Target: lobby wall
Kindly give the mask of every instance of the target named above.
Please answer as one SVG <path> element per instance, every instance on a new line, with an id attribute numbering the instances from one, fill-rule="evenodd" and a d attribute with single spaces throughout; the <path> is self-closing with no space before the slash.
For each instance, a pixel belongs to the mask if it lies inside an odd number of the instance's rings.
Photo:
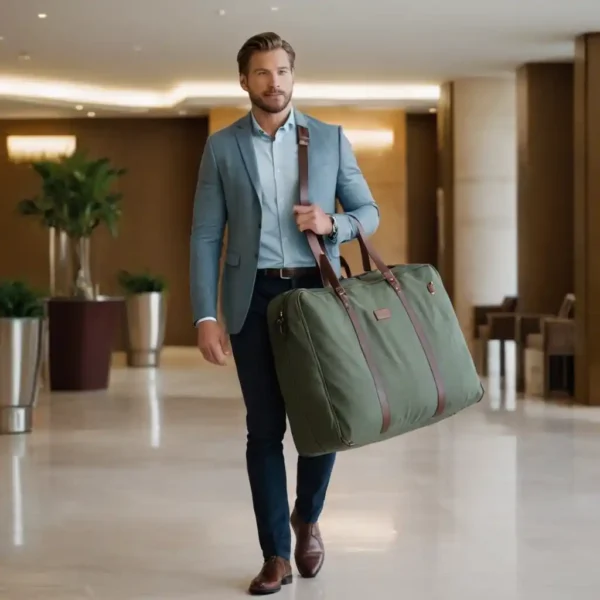
<path id="1" fill-rule="evenodd" d="M 408 255 L 407 232 L 406 179 L 406 114 L 400 110 L 379 109 L 371 110 L 346 107 L 299 107 L 300 111 L 329 123 L 342 125 L 344 129 L 364 132 L 373 130 L 393 132 L 393 142 L 376 148 L 354 144 L 354 150 L 360 167 L 381 210 L 381 221 L 379 229 L 373 237 L 373 243 L 388 264 L 406 262 Z M 246 114 L 247 109 L 223 108 L 211 109 L 209 116 L 209 129 L 211 133 L 225 127 Z M 344 245 L 342 253 L 348 261 L 354 274 L 361 272 L 360 253 L 357 241 L 353 241 Z"/>
<path id="2" fill-rule="evenodd" d="M 0 120 L 0 278 L 24 278 L 36 286 L 47 288 L 49 284 L 48 233 L 36 222 L 17 215 L 16 206 L 19 200 L 35 195 L 39 190 L 38 178 L 27 165 L 12 163 L 7 156 L 6 135 L 76 135 L 79 148 L 86 149 L 94 156 L 108 156 L 115 166 L 127 168 L 128 172 L 117 185 L 124 194 L 124 212 L 118 237 L 114 240 L 101 228 L 96 231 L 92 244 L 92 275 L 102 294 L 118 293 L 115 276 L 120 268 L 135 270 L 147 268 L 167 276 L 170 289 L 170 308 L 166 336 L 166 345 L 189 346 L 196 345 L 195 332 L 190 326 L 189 283 L 189 238 L 198 168 L 207 134 L 229 124 L 248 111 L 241 109 L 214 109 L 208 118 L 152 119 Z M 355 130 L 385 130 L 393 132 L 393 144 L 379 148 L 355 148 L 358 161 L 381 209 L 382 221 L 373 241 L 387 263 L 405 262 L 408 258 L 406 188 L 406 122 L 404 112 L 395 110 L 369 110 L 328 107 L 304 110 L 317 118 Z M 345 244 L 344 253 L 355 273 L 361 270 L 358 243 Z M 123 336 L 119 336 L 118 347 L 122 348 Z"/>
<path id="3" fill-rule="evenodd" d="M 6 147 L 6 135 L 76 135 L 78 148 L 88 150 L 91 156 L 108 156 L 115 166 L 127 168 L 128 172 L 120 181 L 119 188 L 123 193 L 123 215 L 118 238 L 112 239 L 105 230 L 99 228 L 94 235 L 92 245 L 92 265 L 94 281 L 99 284 L 101 293 L 117 293 L 116 274 L 121 267 L 132 270 L 148 269 L 166 276 L 170 290 L 170 308 L 166 334 L 166 345 L 196 345 L 195 332 L 191 324 L 191 309 L 189 299 L 189 242 L 194 194 L 199 163 L 207 136 L 208 118 L 184 119 L 90 119 L 31 121 L 6 120 L 0 122 L 0 278 L 25 278 L 33 284 L 47 289 L 49 282 L 48 253 L 48 232 L 35 222 L 15 214 L 17 201 L 38 194 L 39 180 L 27 165 L 9 162 Z"/>

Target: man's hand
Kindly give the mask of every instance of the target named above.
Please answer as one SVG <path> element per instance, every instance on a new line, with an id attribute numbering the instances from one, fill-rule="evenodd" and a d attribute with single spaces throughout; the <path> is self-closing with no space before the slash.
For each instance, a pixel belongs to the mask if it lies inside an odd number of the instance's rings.
<path id="1" fill-rule="evenodd" d="M 330 235 L 333 229 L 333 223 L 331 217 L 323 211 L 320 206 L 313 204 L 308 206 L 302 205 L 298 205 L 294 206 L 294 212 L 296 221 L 298 228 L 301 232 L 308 230 L 312 231 L 318 235 Z"/>
<path id="2" fill-rule="evenodd" d="M 216 365 L 222 366 L 226 365 L 226 357 L 231 354 L 228 337 L 223 327 L 218 323 L 211 320 L 207 320 L 198 324 L 198 346 L 204 358 L 209 362 Z"/>

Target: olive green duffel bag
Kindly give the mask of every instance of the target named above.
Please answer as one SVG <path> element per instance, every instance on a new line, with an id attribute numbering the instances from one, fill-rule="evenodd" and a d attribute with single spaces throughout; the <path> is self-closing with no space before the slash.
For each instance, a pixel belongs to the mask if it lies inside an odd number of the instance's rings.
<path id="1" fill-rule="evenodd" d="M 437 271 L 430 265 L 385 265 L 359 226 L 359 240 L 366 269 L 371 257 L 377 269 L 349 279 L 338 279 L 316 236 L 309 232 L 308 239 L 326 284 L 323 289 L 298 289 L 287 292 L 272 300 L 268 309 L 269 332 L 279 381 L 296 447 L 300 455 L 311 456 L 354 448 L 381 441 L 438 422 L 480 401 L 483 395 L 483 388 L 451 303 Z M 307 204 L 307 169 L 301 152 L 301 201 Z"/>
<path id="2" fill-rule="evenodd" d="M 435 269 L 427 265 L 394 266 L 385 276 L 375 271 L 340 282 L 341 292 L 333 288 L 292 290 L 274 299 L 269 306 L 268 318 L 276 368 L 295 444 L 300 455 L 315 455 L 348 449 L 380 441 L 432 424 L 480 401 L 483 389 L 448 296 Z"/>

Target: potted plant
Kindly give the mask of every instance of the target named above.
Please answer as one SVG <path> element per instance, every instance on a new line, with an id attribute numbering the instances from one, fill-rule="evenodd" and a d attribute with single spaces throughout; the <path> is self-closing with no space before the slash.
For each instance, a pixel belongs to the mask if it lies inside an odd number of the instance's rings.
<path id="1" fill-rule="evenodd" d="M 85 390 L 104 389 L 108 386 L 112 351 L 119 314 L 116 298 L 97 297 L 90 268 L 90 239 L 97 227 L 103 225 L 116 237 L 121 213 L 122 194 L 112 189 L 114 184 L 126 171 L 112 167 L 108 158 L 90 159 L 84 152 L 77 152 L 56 161 L 46 160 L 33 162 L 32 167 L 41 179 L 41 193 L 34 198 L 22 200 L 18 205 L 19 214 L 37 218 L 43 226 L 55 230 L 68 241 L 70 270 L 67 289 L 51 297 L 48 302 L 49 338 L 50 386 L 52 390 Z"/>
<path id="2" fill-rule="evenodd" d="M 163 277 L 154 275 L 147 272 L 137 273 L 121 270 L 118 274 L 118 282 L 125 295 L 126 301 L 127 336 L 127 364 L 132 367 L 158 367 L 160 363 L 160 357 L 164 341 L 167 311 L 167 300 L 166 296 L 167 286 Z"/>
<path id="3" fill-rule="evenodd" d="M 29 433 L 32 428 L 32 412 L 38 394 L 43 350 L 43 333 L 45 312 L 43 296 L 21 281 L 1 281 L 0 286 L 0 434 Z"/>

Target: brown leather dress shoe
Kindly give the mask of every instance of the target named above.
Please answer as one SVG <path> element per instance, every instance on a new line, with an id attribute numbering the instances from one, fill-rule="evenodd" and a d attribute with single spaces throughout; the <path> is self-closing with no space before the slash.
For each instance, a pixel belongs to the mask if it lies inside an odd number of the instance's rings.
<path id="1" fill-rule="evenodd" d="M 301 576 L 305 578 L 314 578 L 320 571 L 324 563 L 325 553 L 323 542 L 318 524 L 310 524 L 302 522 L 294 509 L 291 518 L 291 523 L 296 536 L 295 559 L 298 570 Z"/>
<path id="2" fill-rule="evenodd" d="M 292 583 L 292 570 L 289 561 L 279 557 L 273 557 L 266 560 L 260 572 L 257 576 L 251 583 L 248 591 L 252 595 L 267 595 L 276 593 L 280 591 L 282 586 Z"/>

